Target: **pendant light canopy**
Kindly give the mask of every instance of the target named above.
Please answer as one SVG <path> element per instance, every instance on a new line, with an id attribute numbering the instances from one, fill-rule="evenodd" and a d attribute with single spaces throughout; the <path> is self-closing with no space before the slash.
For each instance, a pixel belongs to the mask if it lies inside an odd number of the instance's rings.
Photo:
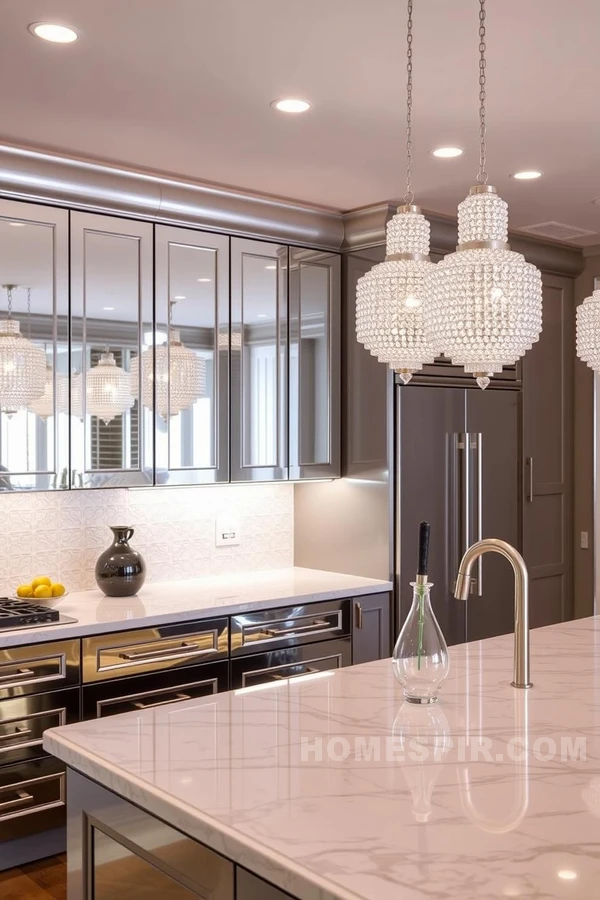
<path id="1" fill-rule="evenodd" d="M 480 387 L 485 389 L 493 375 L 502 371 L 503 366 L 514 364 L 539 338 L 542 325 L 542 285 L 540 272 L 520 254 L 510 250 L 508 242 L 508 208 L 493 186 L 487 184 L 486 161 L 486 55 L 485 0 L 480 0 L 479 37 L 480 160 L 477 184 L 458 208 L 458 246 L 456 252 L 448 255 L 427 275 L 425 289 L 430 301 L 423 307 L 427 333 L 440 341 L 442 351 L 456 364 L 475 376 Z"/>
<path id="2" fill-rule="evenodd" d="M 596 372 L 600 372 L 600 289 L 595 289 L 591 296 L 586 298 L 577 308 L 576 315 L 576 348 L 578 357 Z"/>
<path id="3" fill-rule="evenodd" d="M 425 275 L 436 266 L 429 261 L 429 246 L 430 226 L 418 206 L 413 205 L 413 194 L 411 186 L 412 152 L 412 20 L 413 2 L 408 0 L 407 45 L 407 175 L 404 202 L 386 226 L 386 258 L 358 280 L 356 304 L 356 337 L 379 361 L 387 364 L 398 373 L 405 384 L 411 379 L 413 373 L 421 369 L 425 363 L 432 363 L 438 354 L 437 339 L 428 339 L 423 326 L 423 312 L 426 305 Z"/>
<path id="4" fill-rule="evenodd" d="M 86 372 L 86 414 L 98 417 L 107 425 L 117 416 L 122 414 L 131 408 L 135 401 L 132 395 L 130 374 L 116 364 L 115 355 L 107 350 L 101 356 L 99 362 Z"/>
<path id="5" fill-rule="evenodd" d="M 7 295 L 7 318 L 0 322 L 0 411 L 10 415 L 27 408 L 30 403 L 38 399 L 44 393 L 46 372 L 46 357 L 44 349 L 36 346 L 21 334 L 19 321 L 12 317 L 12 295 L 15 285 L 4 285 Z M 30 291 L 28 291 L 28 311 L 30 307 Z"/>

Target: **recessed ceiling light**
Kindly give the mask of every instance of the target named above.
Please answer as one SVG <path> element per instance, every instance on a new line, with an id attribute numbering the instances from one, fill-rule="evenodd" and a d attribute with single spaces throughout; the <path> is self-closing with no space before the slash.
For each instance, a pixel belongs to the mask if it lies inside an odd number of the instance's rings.
<path id="1" fill-rule="evenodd" d="M 454 158 L 462 155 L 464 151 L 460 148 L 456 147 L 442 147 L 434 149 L 430 152 L 434 157 L 441 158 Z"/>
<path id="2" fill-rule="evenodd" d="M 263 319 L 267 318 L 267 315 L 265 314 L 257 314 L 257 318 L 259 319 Z"/>
<path id="3" fill-rule="evenodd" d="M 21 222 L 12 221 L 8 223 L 11 227 L 25 227 L 25 223 Z"/>
<path id="4" fill-rule="evenodd" d="M 266 265 L 265 268 L 267 270 L 274 270 L 278 267 L 277 266 L 276 264 L 268 264 L 270 265 Z"/>
<path id="5" fill-rule="evenodd" d="M 179 300 L 184 300 L 187 298 L 183 295 L 175 295 L 174 298 L 174 300 L 178 301 Z"/>
<path id="6" fill-rule="evenodd" d="M 28 30 L 34 35 L 46 41 L 57 43 L 71 43 L 77 40 L 79 36 L 75 30 L 67 26 L 54 23 L 42 22 L 29 24 Z"/>
<path id="7" fill-rule="evenodd" d="M 114 311 L 115 308 L 111 306 L 106 306 L 102 308 L 104 309 L 102 310 L 107 311 Z"/>
<path id="8" fill-rule="evenodd" d="M 198 278 L 197 281 L 201 283 L 207 283 L 212 281 L 212 279 L 210 278 Z"/>
<path id="9" fill-rule="evenodd" d="M 271 101 L 271 106 L 280 111 L 290 113 L 300 113 L 308 110 L 312 106 L 309 102 L 301 99 L 287 98 Z"/>
<path id="10" fill-rule="evenodd" d="M 558 871 L 558 877 L 564 880 L 568 881 L 577 879 L 578 875 L 575 871 L 567 869 L 563 869 Z"/>
<path id="11" fill-rule="evenodd" d="M 520 180 L 533 180 L 541 177 L 544 174 L 538 170 L 525 170 L 514 173 L 511 177 Z"/>

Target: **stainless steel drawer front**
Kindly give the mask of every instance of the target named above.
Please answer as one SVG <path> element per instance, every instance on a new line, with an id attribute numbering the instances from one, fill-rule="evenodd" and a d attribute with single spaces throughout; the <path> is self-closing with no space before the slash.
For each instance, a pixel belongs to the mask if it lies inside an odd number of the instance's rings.
<path id="1" fill-rule="evenodd" d="M 328 634 L 335 636 L 343 633 L 342 616 L 342 610 L 335 610 L 316 614 L 304 614 L 292 616 L 282 616 L 278 619 L 254 623 L 251 617 L 234 617 L 236 640 L 236 647 L 245 647 L 249 645 L 256 647 L 307 636 L 319 639 Z"/>
<path id="2" fill-rule="evenodd" d="M 80 691 L 77 686 L 63 690 L 34 694 L 25 694 L 9 699 L 0 699 L 0 767 L 15 763 L 31 761 L 47 756 L 42 745 L 44 731 L 48 728 L 62 726 L 79 720 L 80 706 Z"/>
<path id="3" fill-rule="evenodd" d="M 157 671 L 226 656 L 229 642 L 227 618 L 200 623 L 196 622 L 182 626 L 166 626 L 160 628 L 106 635 L 83 639 L 83 679 L 86 683 Z"/>
<path id="4" fill-rule="evenodd" d="M 56 827 L 64 823 L 65 807 L 65 787 L 66 777 L 64 767 L 55 760 L 48 759 L 34 763 L 26 763 L 22 766 L 6 767 L 1 770 L 2 780 L 0 787 L 0 841 L 8 841 L 49 828 Z"/>
<path id="5" fill-rule="evenodd" d="M 100 700 L 96 703 L 96 714 L 98 718 L 128 711 L 141 711 L 151 708 L 168 705 L 179 702 L 193 699 L 218 692 L 218 682 L 216 678 L 203 680 L 179 685 L 173 688 L 165 688 L 152 690 Z"/>
<path id="6" fill-rule="evenodd" d="M 79 664 L 80 658 L 79 641 L 73 640 L 38 645 L 9 648 L 0 651 L 0 699 L 39 692 L 55 687 L 79 684 Z"/>
<path id="7" fill-rule="evenodd" d="M 340 654 L 313 660 L 303 663 L 293 663 L 259 669 L 242 673 L 242 686 L 247 687 L 266 682 L 284 680 L 290 678 L 299 678 L 342 667 L 342 658 Z"/>
<path id="8" fill-rule="evenodd" d="M 0 719 L 0 764 L 3 755 L 12 751 L 42 746 L 44 729 L 65 725 L 67 720 L 67 711 L 65 706 L 57 709 L 26 715 L 12 720 Z"/>

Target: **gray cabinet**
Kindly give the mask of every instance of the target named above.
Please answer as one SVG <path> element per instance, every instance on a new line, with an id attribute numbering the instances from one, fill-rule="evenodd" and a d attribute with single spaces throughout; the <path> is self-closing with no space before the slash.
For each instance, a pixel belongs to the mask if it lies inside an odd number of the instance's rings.
<path id="1" fill-rule="evenodd" d="M 71 488 L 114 487 L 152 484 L 154 459 L 154 392 L 153 227 L 150 223 L 86 213 L 71 213 L 71 289 L 70 396 Z"/>
<path id="2" fill-rule="evenodd" d="M 341 298 L 340 277 L 341 265 L 339 255 L 293 247 L 290 251 L 289 372 L 289 462 L 291 479 L 336 477 L 341 474 L 340 444 L 341 366 Z"/>
<path id="3" fill-rule="evenodd" d="M 286 480 L 288 476 L 288 249 L 285 245 L 235 238 L 231 242 L 231 480 L 236 482 Z"/>
<path id="4" fill-rule="evenodd" d="M 354 665 L 384 658 L 391 654 L 392 632 L 392 608 L 391 595 L 387 593 L 383 593 L 352 599 L 352 664 Z"/>
<path id="5" fill-rule="evenodd" d="M 191 484 L 225 482 L 229 481 L 229 240 L 227 236 L 174 227 L 155 226 L 155 287 L 156 443 L 156 484 Z"/>
<path id="6" fill-rule="evenodd" d="M 573 609 L 572 585 L 573 413 L 574 303 L 572 278 L 543 274 L 543 329 L 540 339 L 523 359 L 523 484 L 524 488 L 523 531 L 523 549 L 530 576 L 530 621 L 533 628 L 569 619 Z"/>

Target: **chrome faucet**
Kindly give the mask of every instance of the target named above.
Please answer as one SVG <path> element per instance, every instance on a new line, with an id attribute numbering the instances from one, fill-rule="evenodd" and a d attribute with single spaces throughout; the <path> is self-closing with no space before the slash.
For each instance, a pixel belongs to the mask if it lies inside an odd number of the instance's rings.
<path id="1" fill-rule="evenodd" d="M 467 549 L 461 561 L 457 578 L 454 595 L 456 599 L 468 600 L 472 579 L 471 572 L 474 564 L 485 552 L 496 552 L 508 559 L 512 566 L 515 578 L 515 629 L 513 686 L 517 688 L 529 688 L 533 685 L 530 680 L 529 661 L 529 632 L 528 573 L 524 559 L 514 547 L 506 542 L 495 538 L 489 538 L 477 542 Z"/>

